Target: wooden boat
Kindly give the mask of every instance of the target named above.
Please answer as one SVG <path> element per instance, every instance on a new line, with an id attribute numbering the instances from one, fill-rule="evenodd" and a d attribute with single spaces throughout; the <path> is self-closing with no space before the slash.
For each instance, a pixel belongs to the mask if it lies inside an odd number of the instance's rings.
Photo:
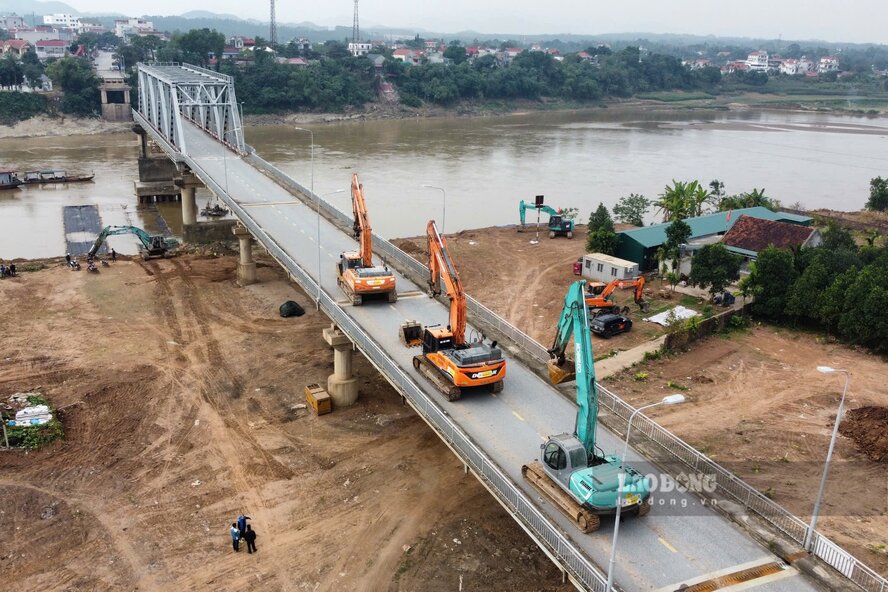
<path id="1" fill-rule="evenodd" d="M 65 183 L 90 181 L 94 178 L 94 174 L 68 174 L 63 170 L 45 170 L 41 171 L 29 171 L 24 173 L 23 183 L 27 185 L 32 184 Z"/>
<path id="2" fill-rule="evenodd" d="M 212 205 L 212 206 L 208 203 L 201 211 L 201 215 L 208 217 L 219 217 L 227 215 L 229 212 L 229 210 L 217 203 Z"/>
<path id="3" fill-rule="evenodd" d="M 9 170 L 0 170 L 0 190 L 5 189 L 15 189 L 23 183 L 17 176 L 16 172 Z"/>

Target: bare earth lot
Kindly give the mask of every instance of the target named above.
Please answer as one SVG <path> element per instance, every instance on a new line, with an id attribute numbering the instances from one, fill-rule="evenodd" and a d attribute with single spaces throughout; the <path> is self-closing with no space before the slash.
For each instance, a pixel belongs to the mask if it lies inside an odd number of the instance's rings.
<path id="1" fill-rule="evenodd" d="M 847 406 L 851 410 L 872 406 L 888 409 L 888 364 L 880 358 L 825 340 L 813 333 L 761 326 L 726 337 L 715 336 L 695 345 L 688 352 L 645 363 L 603 382 L 635 407 L 654 402 L 680 389 L 665 386 L 670 381 L 683 387 L 690 402 L 653 413 L 664 426 L 731 469 L 806 521 L 812 511 L 842 387 L 842 379 L 817 373 L 815 367 L 822 364 L 853 371 Z M 540 342 L 550 345 L 567 286 L 578 277 L 571 274 L 571 263 L 583 253 L 584 227 L 573 240 L 541 238 L 539 246 L 528 245 L 533 233 L 517 233 L 514 227 L 469 230 L 448 237 L 449 244 L 467 291 Z M 817 528 L 888 576 L 888 422 L 870 420 L 864 430 L 871 440 L 862 450 L 848 437 L 840 434 L 829 479 L 826 499 Z M 628 349 L 663 333 L 662 329 L 642 321 L 628 291 L 618 296 L 618 302 L 629 304 L 634 323 L 632 331 L 607 340 L 594 338 L 597 359 L 616 349 Z M 424 261 L 425 239 L 395 240 L 400 247 Z M 652 299 L 651 314 L 675 304 L 691 304 L 676 297 L 669 301 Z M 635 381 L 635 372 L 649 372 L 646 381 Z M 850 428 L 854 420 L 852 410 L 842 424 Z M 658 293 L 660 286 L 657 280 L 652 287 Z"/>
<path id="2" fill-rule="evenodd" d="M 0 518 L 5 526 L 0 552 L 0 578 L 21 590 L 188 590 L 260 588 L 264 590 L 458 590 L 536 590 L 564 590 L 559 573 L 490 496 L 366 361 L 356 355 L 355 366 L 362 383 L 358 405 L 319 418 L 292 406 L 303 401 L 304 384 L 325 381 L 332 368 L 332 356 L 320 334 L 327 321 L 316 313 L 305 296 L 285 282 L 276 267 L 260 267 L 261 284 L 242 289 L 233 284 L 236 257 L 185 256 L 156 262 L 123 261 L 94 275 L 54 268 L 0 281 L 0 318 L 12 320 L 0 334 L 0 397 L 19 391 L 39 391 L 62 409 L 67 438 L 36 453 L 0 452 Z M 227 528 L 240 511 L 249 514 L 259 536 L 257 555 L 232 552 Z M 276 307 L 287 298 L 298 301 L 309 311 L 299 319 L 280 319 Z"/>

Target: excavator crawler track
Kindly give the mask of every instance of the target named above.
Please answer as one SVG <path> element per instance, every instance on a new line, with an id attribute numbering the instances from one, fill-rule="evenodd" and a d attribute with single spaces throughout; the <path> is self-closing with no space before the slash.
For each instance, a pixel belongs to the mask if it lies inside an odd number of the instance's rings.
<path id="1" fill-rule="evenodd" d="M 568 494 L 554 483 L 546 473 L 540 462 L 536 461 L 522 466 L 522 476 L 526 479 L 541 493 L 554 504 L 569 518 L 573 520 L 578 529 L 584 534 L 596 531 L 600 528 L 600 519 L 598 515 L 580 505 Z"/>
<path id="2" fill-rule="evenodd" d="M 438 388 L 448 401 L 455 401 L 460 399 L 461 395 L 461 389 L 449 381 L 449 377 L 428 361 L 424 355 L 418 355 L 413 357 L 413 366 L 424 376 Z"/>

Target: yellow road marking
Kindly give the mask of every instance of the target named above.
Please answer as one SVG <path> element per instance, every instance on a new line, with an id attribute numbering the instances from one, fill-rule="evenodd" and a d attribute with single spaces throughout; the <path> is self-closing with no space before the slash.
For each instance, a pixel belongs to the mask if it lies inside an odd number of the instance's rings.
<path id="1" fill-rule="evenodd" d="M 662 537 L 658 537 L 658 541 L 669 550 L 674 553 L 677 553 L 677 549 L 675 548 L 664 539 Z"/>
<path id="2" fill-rule="evenodd" d="M 521 421 L 524 422 L 525 420 L 522 416 L 515 411 L 512 411 L 512 414 Z"/>

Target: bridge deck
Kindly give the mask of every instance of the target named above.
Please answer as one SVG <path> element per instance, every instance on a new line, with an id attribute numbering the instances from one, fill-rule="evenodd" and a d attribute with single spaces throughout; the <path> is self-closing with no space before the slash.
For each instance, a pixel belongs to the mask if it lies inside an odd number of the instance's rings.
<path id="1" fill-rule="evenodd" d="M 184 125 L 188 154 L 184 155 L 199 175 L 210 175 L 235 203 L 243 205 L 251 218 L 313 278 L 317 277 L 319 251 L 322 289 L 341 303 L 342 307 L 429 396 L 483 449 L 527 496 L 597 565 L 606 567 L 611 543 L 612 521 L 605 519 L 600 532 L 584 536 L 520 477 L 520 465 L 539 456 L 539 445 L 547 435 L 572 430 L 577 407 L 518 360 L 510 359 L 504 391 L 498 395 L 473 393 L 454 403 L 444 402 L 433 386 L 412 369 L 411 358 L 416 351 L 403 348 L 397 337 L 397 326 L 406 319 L 414 319 L 426 324 L 447 322 L 447 309 L 424 295 L 402 297 L 393 305 L 380 302 L 354 308 L 347 305 L 336 284 L 334 264 L 341 251 L 355 249 L 355 241 L 324 219 L 320 219 L 320 248 L 317 242 L 317 221 L 315 212 L 269 178 L 193 125 Z M 624 590 L 657 590 L 754 562 L 775 561 L 775 557 L 714 511 L 701 507 L 699 499 L 689 494 L 675 493 L 669 496 L 678 506 L 654 510 L 644 519 L 627 519 L 621 527 L 616 580 Z M 776 592 L 817 589 L 799 576 L 761 583 L 756 589 Z M 600 446 L 609 454 L 620 450 L 620 441 L 605 429 L 599 429 Z M 398 292 L 422 292 L 421 288 L 398 274 Z M 629 458 L 638 463 L 643 459 L 632 450 Z M 424 227 L 425 220 L 417 220 L 417 233 Z M 372 205 L 372 187 L 367 190 Z"/>

